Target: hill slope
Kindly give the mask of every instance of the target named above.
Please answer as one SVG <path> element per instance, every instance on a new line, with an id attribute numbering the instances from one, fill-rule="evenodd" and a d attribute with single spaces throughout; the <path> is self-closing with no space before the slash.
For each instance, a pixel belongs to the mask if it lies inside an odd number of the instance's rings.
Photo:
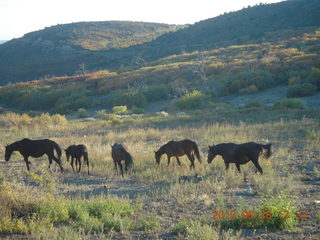
<path id="1" fill-rule="evenodd" d="M 302 32 L 307 32 L 305 28 L 320 26 L 320 0 L 289 0 L 280 3 L 251 7 L 235 12 L 228 13 L 215 18 L 202 21 L 190 26 L 171 33 L 167 33 L 150 42 L 154 38 L 167 31 L 177 30 L 177 26 L 159 25 L 150 25 L 143 23 L 125 23 L 120 30 L 116 27 L 103 32 L 96 31 L 96 23 L 89 23 L 82 28 L 83 23 L 64 25 L 48 28 L 34 33 L 26 34 L 23 38 L 12 40 L 0 46 L 0 84 L 4 84 L 10 81 L 22 81 L 34 79 L 46 75 L 57 75 L 72 74 L 79 68 L 79 64 L 84 63 L 89 70 L 106 69 L 123 71 L 123 67 L 128 68 L 141 67 L 141 62 L 143 63 L 170 55 L 197 50 L 206 50 L 226 46 L 286 39 Z"/>
<path id="2" fill-rule="evenodd" d="M 171 31 L 175 31 L 180 27 L 176 25 L 172 25 L 153 23 L 110 21 L 105 22 L 84 22 L 59 25 L 46 28 L 42 30 L 26 34 L 21 38 L 12 40 L 1 45 L 0 48 L 0 82 L 31 80 L 44 75 L 54 75 L 71 74 L 75 72 L 81 63 L 85 63 L 90 66 L 90 63 L 100 63 L 105 56 L 101 57 L 97 52 L 113 49 L 124 48 L 134 45 L 150 41 L 162 34 Z"/>
<path id="3" fill-rule="evenodd" d="M 316 26 L 320 26 L 320 1 L 316 0 L 289 0 L 283 2 L 265 5 L 261 4 L 253 7 L 249 7 L 242 10 L 221 15 L 217 17 L 201 21 L 174 33 L 166 34 L 147 44 L 149 47 L 148 51 L 145 51 L 145 56 L 149 59 L 155 59 L 161 57 L 186 51 L 202 50 L 215 48 L 225 46 L 274 40 L 279 40 L 277 35 L 274 39 L 272 32 L 277 32 L 285 30 L 287 35 L 289 30 L 295 30 L 302 28 Z M 166 50 L 164 51 L 156 51 L 158 47 Z M 284 39 L 289 38 L 285 34 Z"/>

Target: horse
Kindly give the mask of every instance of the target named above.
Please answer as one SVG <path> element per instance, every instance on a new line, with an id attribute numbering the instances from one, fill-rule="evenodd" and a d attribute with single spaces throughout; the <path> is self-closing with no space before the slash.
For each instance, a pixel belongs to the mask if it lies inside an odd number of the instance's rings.
<path id="1" fill-rule="evenodd" d="M 127 172 L 133 165 L 133 159 L 132 157 L 125 146 L 121 144 L 115 143 L 115 144 L 111 146 L 112 150 L 112 152 L 111 152 L 117 174 L 118 176 L 118 171 L 117 164 L 120 168 L 120 169 L 122 177 L 124 177 L 123 167 L 121 161 L 124 160 L 125 162 L 125 171 Z"/>
<path id="2" fill-rule="evenodd" d="M 20 153 L 24 158 L 27 168 L 28 172 L 30 170 L 29 166 L 30 162 L 28 159 L 30 156 L 36 158 L 43 156 L 45 154 L 48 156 L 49 164 L 48 168 L 50 169 L 51 164 L 53 159 L 60 167 L 61 172 L 63 172 L 63 168 L 61 162 L 61 150 L 59 146 L 56 142 L 53 141 L 48 139 L 36 140 L 31 140 L 27 138 L 15 142 L 6 146 L 5 149 L 5 160 L 8 161 L 14 151 L 19 151 Z M 54 149 L 57 153 L 58 155 L 58 159 L 54 155 Z"/>
<path id="3" fill-rule="evenodd" d="M 226 143 L 222 143 L 217 145 L 209 146 L 209 152 L 207 162 L 211 163 L 216 156 L 218 155 L 222 156 L 227 171 L 230 163 L 235 163 L 236 166 L 239 173 L 241 173 L 240 166 L 247 163 L 247 162 L 252 161 L 255 166 L 260 173 L 263 174 L 263 171 L 261 167 L 258 162 L 259 157 L 262 153 L 266 159 L 271 156 L 271 144 L 267 144 L 265 145 L 253 142 L 242 143 L 244 144 Z"/>
<path id="4" fill-rule="evenodd" d="M 76 169 L 79 174 L 81 170 L 81 157 L 83 157 L 84 161 L 87 165 L 88 176 L 89 174 L 89 163 L 87 147 L 83 144 L 79 144 L 81 145 L 71 145 L 66 149 L 65 150 L 67 160 L 69 163 L 69 159 L 71 155 L 71 165 L 74 172 L 75 172 L 73 164 L 74 163 L 74 159 L 76 160 L 75 163 Z M 77 170 L 77 166 L 79 166 L 78 168 Z"/>
<path id="5" fill-rule="evenodd" d="M 173 156 L 175 157 L 177 161 L 179 166 L 181 166 L 181 163 L 179 159 L 180 156 L 187 155 L 187 156 L 191 163 L 190 168 L 190 169 L 195 168 L 195 164 L 194 163 L 195 159 L 194 154 L 197 158 L 200 163 L 202 162 L 198 148 L 196 143 L 188 139 L 184 139 L 186 140 L 178 141 L 170 141 L 162 146 L 160 147 L 158 151 L 155 151 L 155 156 L 156 162 L 159 166 L 162 154 L 167 154 L 168 164 L 169 167 L 171 157 Z"/>

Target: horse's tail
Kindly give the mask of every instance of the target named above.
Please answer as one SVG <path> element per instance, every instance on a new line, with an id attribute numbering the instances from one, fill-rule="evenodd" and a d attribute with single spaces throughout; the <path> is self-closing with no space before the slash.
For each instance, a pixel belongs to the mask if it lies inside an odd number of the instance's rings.
<path id="1" fill-rule="evenodd" d="M 58 157 L 58 159 L 61 159 L 62 152 L 61 149 L 57 143 L 53 141 L 54 149 L 56 150 Z"/>
<path id="2" fill-rule="evenodd" d="M 194 152 L 196 156 L 197 157 L 199 162 L 202 163 L 202 161 L 199 151 L 198 147 L 196 143 L 194 143 Z"/>
<path id="3" fill-rule="evenodd" d="M 272 153 L 271 150 L 271 144 L 262 145 L 261 143 L 261 147 L 264 149 L 266 149 L 266 151 L 264 152 L 264 156 L 267 160 L 271 155 Z"/>

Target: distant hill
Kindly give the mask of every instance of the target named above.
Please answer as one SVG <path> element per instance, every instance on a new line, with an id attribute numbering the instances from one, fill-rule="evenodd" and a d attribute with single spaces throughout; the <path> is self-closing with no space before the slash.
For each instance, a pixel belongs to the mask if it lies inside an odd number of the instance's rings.
<path id="1" fill-rule="evenodd" d="M 145 52 L 145 57 L 153 59 L 179 53 L 186 51 L 201 50 L 209 49 L 239 44 L 263 42 L 264 41 L 280 40 L 278 34 L 274 36 L 273 32 L 285 31 L 286 34 L 282 35 L 283 40 L 288 38 L 289 31 L 313 26 L 320 26 L 320 0 L 289 0 L 273 4 L 262 4 L 247 8 L 237 11 L 224 14 L 217 17 L 201 21 L 179 31 L 164 35 L 146 45 L 148 45 L 150 50 Z M 157 51 L 158 48 L 162 48 L 163 51 Z"/>
<path id="2" fill-rule="evenodd" d="M 0 40 L 0 44 L 2 44 L 8 41 L 9 40 Z"/>
<path id="3" fill-rule="evenodd" d="M 144 43 L 152 40 L 160 35 L 170 31 L 175 31 L 182 26 L 154 23 L 133 22 L 121 21 L 108 21 L 104 22 L 83 22 L 59 25 L 46 28 L 42 30 L 25 34 L 22 38 L 14 39 L 0 46 L 0 82 L 31 80 L 45 75 L 54 75 L 71 74 L 75 72 L 81 63 L 91 66 L 89 63 L 100 64 L 106 56 L 102 56 L 96 53 L 112 49 L 126 48 L 130 46 Z"/>
<path id="4" fill-rule="evenodd" d="M 120 72 L 143 66 L 147 63 L 170 55 L 199 50 L 207 50 L 234 45 L 253 43 L 258 43 L 266 41 L 275 41 L 314 31 L 316 27 L 320 26 L 320 0 L 289 0 L 280 3 L 264 5 L 262 4 L 226 14 L 190 25 L 179 30 L 180 26 L 144 23 L 116 22 L 84 23 L 78 23 L 54 26 L 37 32 L 30 33 L 19 39 L 12 40 L 0 46 L 0 84 L 4 84 L 10 81 L 13 82 L 31 80 L 47 75 L 57 75 L 72 74 L 78 70 L 81 63 L 90 71 L 102 69 L 107 69 Z"/>

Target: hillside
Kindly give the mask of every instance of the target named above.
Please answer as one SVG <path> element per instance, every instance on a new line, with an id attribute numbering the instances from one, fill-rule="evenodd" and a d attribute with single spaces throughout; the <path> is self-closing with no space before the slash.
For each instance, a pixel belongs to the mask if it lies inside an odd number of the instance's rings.
<path id="1" fill-rule="evenodd" d="M 96 26 L 103 23 L 80 23 L 63 25 L 52 27 L 33 33 L 27 34 L 22 38 L 10 41 L 0 46 L 0 84 L 36 79 L 43 76 L 73 74 L 79 69 L 79 65 L 83 62 L 89 71 L 104 69 L 120 72 L 139 67 L 147 62 L 183 52 L 191 52 L 197 50 L 207 50 L 234 45 L 284 40 L 305 33 L 311 32 L 320 25 L 320 2 L 316 0 L 291 0 L 280 3 L 250 7 L 234 12 L 229 13 L 210 19 L 202 21 L 176 31 L 180 27 L 174 26 L 139 23 L 122 23 L 122 28 L 116 27 L 106 31 L 96 30 Z M 160 36 L 151 42 L 156 36 Z M 173 32 L 162 34 L 169 31 Z"/>
<path id="2" fill-rule="evenodd" d="M 76 111 L 80 108 L 89 109 L 94 107 L 107 109 L 119 105 L 125 105 L 130 109 L 137 107 L 143 109 L 149 104 L 159 101 L 172 100 L 174 105 L 166 108 L 176 107 L 181 110 L 203 108 L 209 106 L 215 106 L 217 97 L 227 96 L 235 94 L 250 94 L 281 85 L 288 86 L 287 97 L 302 97 L 317 94 L 320 89 L 320 31 L 316 29 L 313 33 L 305 34 L 285 40 L 252 44 L 234 45 L 224 48 L 173 55 L 151 62 L 136 69 L 119 72 L 114 72 L 105 70 L 89 73 L 80 73 L 74 76 L 54 77 L 8 85 L 0 88 L 0 104 L 5 107 L 19 109 L 25 111 L 32 110 L 49 111 L 63 113 Z M 183 103 L 186 99 L 190 99 L 190 108 Z M 178 104 L 181 99 L 182 104 Z"/>
<path id="3" fill-rule="evenodd" d="M 239 11 L 226 13 L 217 17 L 201 21 L 189 27 L 172 34 L 166 34 L 149 44 L 153 46 L 165 46 L 171 53 L 180 53 L 177 51 L 188 51 L 208 49 L 235 44 L 241 44 L 253 42 L 257 42 L 275 40 L 279 40 L 279 35 L 273 38 L 272 34 L 267 33 L 283 30 L 295 30 L 302 28 L 313 26 L 320 26 L 320 1 L 316 0 L 289 0 L 273 4 L 261 4 L 256 6 L 245 8 Z"/>
<path id="4" fill-rule="evenodd" d="M 84 63 L 89 67 L 93 64 L 101 64 L 107 56 L 97 54 L 98 51 L 103 52 L 107 50 L 125 48 L 130 46 L 144 43 L 152 40 L 160 35 L 170 31 L 175 31 L 181 26 L 153 23 L 110 21 L 105 22 L 85 22 L 66 24 L 49 27 L 42 30 L 25 34 L 22 38 L 14 39 L 0 46 L 0 82 L 4 83 L 10 81 L 22 81 L 31 80 L 46 75 L 55 75 L 72 74 L 79 69 L 79 64 Z"/>

